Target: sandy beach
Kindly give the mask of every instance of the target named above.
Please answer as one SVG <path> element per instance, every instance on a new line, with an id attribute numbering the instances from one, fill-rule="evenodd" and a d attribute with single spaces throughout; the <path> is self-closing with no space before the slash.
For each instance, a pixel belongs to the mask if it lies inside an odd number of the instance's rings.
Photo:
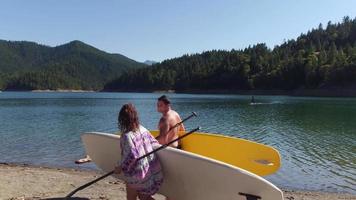
<path id="1" fill-rule="evenodd" d="M 81 185 L 86 183 L 103 174 L 95 171 L 88 171 L 63 168 L 52 168 L 23 165 L 17 165 L 4 163 L 0 165 L 0 200 L 29 200 L 57 198 L 66 196 L 70 192 Z M 79 192 L 74 196 L 89 199 L 112 200 L 125 200 L 125 188 L 123 182 L 111 177 L 109 177 Z M 318 192 L 300 191 L 284 191 L 285 200 L 347 200 L 356 199 L 356 195 Z M 165 198 L 160 195 L 156 195 L 155 198 L 159 200 L 163 200 Z"/>

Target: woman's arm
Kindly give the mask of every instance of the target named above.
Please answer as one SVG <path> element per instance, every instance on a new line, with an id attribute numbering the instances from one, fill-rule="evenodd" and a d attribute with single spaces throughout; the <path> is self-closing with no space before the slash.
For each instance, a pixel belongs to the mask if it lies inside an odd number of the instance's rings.
<path id="1" fill-rule="evenodd" d="M 116 174 L 120 174 L 122 170 L 121 165 L 120 167 L 119 165 L 115 167 L 114 172 Z"/>

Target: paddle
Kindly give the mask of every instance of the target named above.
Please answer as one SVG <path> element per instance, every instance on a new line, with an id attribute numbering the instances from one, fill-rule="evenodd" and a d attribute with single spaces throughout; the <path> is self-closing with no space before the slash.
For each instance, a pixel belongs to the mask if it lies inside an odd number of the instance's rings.
<path id="1" fill-rule="evenodd" d="M 77 197 L 67 197 L 69 198 L 66 197 L 64 198 L 41 198 L 41 200 L 64 200 L 62 199 L 71 200 L 91 200 L 89 198 Z"/>
<path id="2" fill-rule="evenodd" d="M 161 146 L 158 148 L 136 159 L 136 162 L 156 152 L 168 147 L 170 145 L 176 142 L 193 133 L 201 129 L 202 128 L 198 127 L 194 129 L 170 142 Z M 96 179 L 81 186 L 74 190 L 65 197 L 65 199 L 72 197 L 75 193 L 95 183 L 96 182 L 100 181 L 100 180 L 105 178 L 113 174 L 115 172 L 113 171 L 110 172 Z"/>
<path id="3" fill-rule="evenodd" d="M 192 114 L 184 119 L 183 120 L 172 127 L 170 128 L 168 132 L 179 126 L 185 122 L 186 121 L 193 117 L 197 117 L 197 114 L 194 112 L 192 112 Z"/>

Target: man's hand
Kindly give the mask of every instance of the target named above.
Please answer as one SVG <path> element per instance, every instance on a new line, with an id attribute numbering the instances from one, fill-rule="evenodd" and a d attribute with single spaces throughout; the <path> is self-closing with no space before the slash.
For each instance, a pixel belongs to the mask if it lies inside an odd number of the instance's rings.
<path id="1" fill-rule="evenodd" d="M 122 170 L 120 166 L 116 166 L 114 170 L 115 175 L 116 174 L 120 174 Z"/>

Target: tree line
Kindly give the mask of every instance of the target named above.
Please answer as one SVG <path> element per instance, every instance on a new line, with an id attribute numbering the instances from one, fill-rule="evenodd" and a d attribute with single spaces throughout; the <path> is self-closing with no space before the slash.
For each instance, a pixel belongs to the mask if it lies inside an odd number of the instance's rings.
<path id="1" fill-rule="evenodd" d="M 223 50 L 213 50 L 196 54 L 184 55 L 178 58 L 169 59 L 145 68 L 128 70 L 115 79 L 108 82 L 103 89 L 108 91 L 163 90 L 211 90 L 230 89 L 242 90 L 265 89 L 292 90 L 301 88 L 310 89 L 337 87 L 348 87 L 356 83 L 356 19 L 344 17 L 341 23 L 328 23 L 324 28 L 322 24 L 295 39 L 289 40 L 271 49 L 262 43 L 238 50 L 233 49 L 229 51 Z"/>

